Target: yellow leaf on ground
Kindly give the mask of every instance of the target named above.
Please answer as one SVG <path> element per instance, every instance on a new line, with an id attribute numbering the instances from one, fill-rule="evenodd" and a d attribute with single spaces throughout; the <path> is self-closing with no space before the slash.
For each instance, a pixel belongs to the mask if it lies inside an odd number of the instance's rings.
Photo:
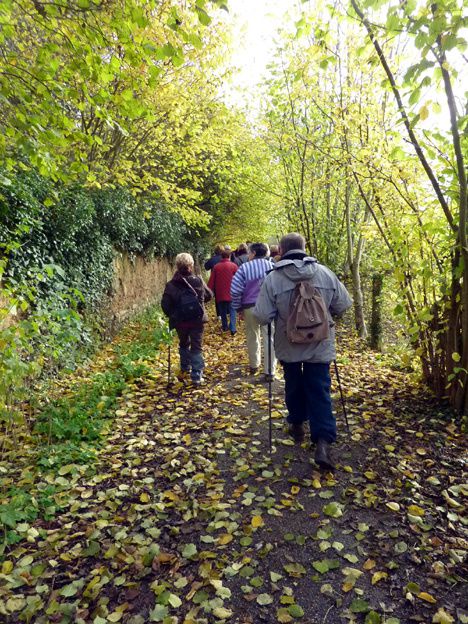
<path id="1" fill-rule="evenodd" d="M 253 516 L 251 523 L 251 524 L 253 528 L 257 528 L 263 526 L 264 526 L 264 522 L 262 516 Z"/>
<path id="2" fill-rule="evenodd" d="M 374 568 L 376 564 L 376 561 L 371 559 L 367 559 L 363 566 L 363 569 L 368 570 L 370 570 Z"/>
<path id="3" fill-rule="evenodd" d="M 151 502 L 150 501 L 150 497 L 147 493 L 143 492 L 140 496 L 140 502 L 145 503 Z"/>
<path id="4" fill-rule="evenodd" d="M 420 507 L 417 505 L 410 505 L 408 508 L 408 512 L 412 515 L 421 517 L 425 515 L 425 510 Z"/>
<path id="5" fill-rule="evenodd" d="M 437 601 L 432 595 L 425 592 L 421 592 L 418 596 L 421 600 L 423 600 L 432 604 L 435 604 Z"/>
<path id="6" fill-rule="evenodd" d="M 14 565 L 12 561 L 8 560 L 6 561 L 4 561 L 1 568 L 2 574 L 8 574 L 14 569 Z"/>
<path id="7" fill-rule="evenodd" d="M 438 612 L 433 616 L 432 623 L 435 624 L 453 624 L 455 621 L 453 617 L 442 608 L 439 608 Z"/>
<path id="8" fill-rule="evenodd" d="M 374 585 L 380 581 L 387 578 L 388 577 L 388 573 L 383 571 L 377 571 L 379 572 L 375 572 L 372 576 L 372 580 L 371 581 L 372 585 Z"/>
<path id="9" fill-rule="evenodd" d="M 233 536 L 231 534 L 227 533 L 225 533 L 220 536 L 218 540 L 218 544 L 224 545 L 229 543 L 233 540 Z"/>

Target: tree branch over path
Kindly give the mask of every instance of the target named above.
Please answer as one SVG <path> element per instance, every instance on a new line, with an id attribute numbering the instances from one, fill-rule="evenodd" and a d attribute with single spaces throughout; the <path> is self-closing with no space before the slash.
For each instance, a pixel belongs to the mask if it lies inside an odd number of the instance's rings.
<path id="1" fill-rule="evenodd" d="M 386 74 L 398 105 L 398 110 L 406 128 L 412 144 L 421 163 L 432 185 L 449 224 L 453 232 L 457 233 L 457 226 L 455 222 L 449 206 L 436 177 L 424 154 L 420 144 L 414 132 L 409 119 L 399 90 L 396 84 L 395 78 L 381 47 L 375 36 L 372 26 L 355 0 L 351 0 L 351 4 L 367 31 L 370 39 L 376 51 L 382 66 Z"/>

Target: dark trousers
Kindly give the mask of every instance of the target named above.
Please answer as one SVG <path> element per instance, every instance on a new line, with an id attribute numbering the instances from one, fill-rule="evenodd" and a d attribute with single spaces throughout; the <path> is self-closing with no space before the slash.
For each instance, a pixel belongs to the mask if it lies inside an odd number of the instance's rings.
<path id="1" fill-rule="evenodd" d="M 191 371 L 191 376 L 194 381 L 200 379 L 204 368 L 204 362 L 202 352 L 202 348 L 203 326 L 191 328 L 184 328 L 176 327 L 179 340 L 179 348 L 181 371 Z"/>
<path id="2" fill-rule="evenodd" d="M 330 393 L 331 380 L 329 370 L 329 364 L 301 362 L 293 363 L 281 362 L 284 370 L 285 388 L 285 399 L 288 412 L 288 423 L 301 423 L 309 420 L 312 441 L 316 442 L 320 438 L 332 444 L 336 439 L 336 422 L 332 412 L 332 405 Z"/>
<path id="3" fill-rule="evenodd" d="M 236 332 L 236 312 L 231 302 L 223 301 L 218 302 L 218 309 L 221 316 L 222 328 L 225 331 L 229 329 L 233 332 Z M 229 316 L 229 326 L 228 323 L 228 314 Z"/>

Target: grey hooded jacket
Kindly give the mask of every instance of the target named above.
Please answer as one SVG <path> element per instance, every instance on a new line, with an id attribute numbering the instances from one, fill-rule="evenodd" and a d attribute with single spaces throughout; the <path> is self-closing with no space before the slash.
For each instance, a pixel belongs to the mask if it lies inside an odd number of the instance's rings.
<path id="1" fill-rule="evenodd" d="M 338 316 L 344 313 L 352 304 L 351 298 L 345 287 L 331 270 L 317 262 L 315 258 L 307 256 L 303 250 L 291 250 L 280 260 L 268 274 L 263 283 L 253 313 L 262 325 L 275 321 L 275 352 L 278 359 L 285 362 L 297 362 L 328 363 L 334 360 L 336 356 L 335 343 L 335 330 L 332 316 Z M 319 290 L 328 308 L 330 324 L 330 337 L 320 342 L 307 344 L 293 344 L 287 339 L 286 328 L 292 294 L 297 283 L 308 279 Z"/>

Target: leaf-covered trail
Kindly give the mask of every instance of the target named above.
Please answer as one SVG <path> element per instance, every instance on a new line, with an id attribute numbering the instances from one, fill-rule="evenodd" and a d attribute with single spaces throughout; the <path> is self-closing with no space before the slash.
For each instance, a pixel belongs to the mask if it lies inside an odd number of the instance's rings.
<path id="1" fill-rule="evenodd" d="M 187 624 L 304 622 L 308 624 L 350 622 L 468 622 L 462 565 L 467 545 L 463 513 L 463 437 L 444 411 L 401 373 L 387 369 L 371 352 L 361 352 L 352 339 L 341 345 L 342 379 L 352 419 L 352 438 L 348 437 L 340 420 L 339 465 L 334 475 L 315 470 L 309 445 L 293 446 L 284 429 L 283 383 L 275 382 L 274 451 L 270 458 L 268 450 L 267 386 L 258 378 L 248 377 L 243 332 L 232 338 L 211 325 L 206 336 L 206 383 L 200 390 L 178 384 L 166 388 L 166 351 L 155 359 L 153 371 L 126 390 L 106 445 L 101 451 L 94 476 L 79 466 L 63 471 L 62 479 L 69 480 L 71 503 L 53 521 L 35 521 L 29 540 L 12 547 L 0 569 L 0 609 L 7 621 L 103 623 L 107 622 Z"/>

